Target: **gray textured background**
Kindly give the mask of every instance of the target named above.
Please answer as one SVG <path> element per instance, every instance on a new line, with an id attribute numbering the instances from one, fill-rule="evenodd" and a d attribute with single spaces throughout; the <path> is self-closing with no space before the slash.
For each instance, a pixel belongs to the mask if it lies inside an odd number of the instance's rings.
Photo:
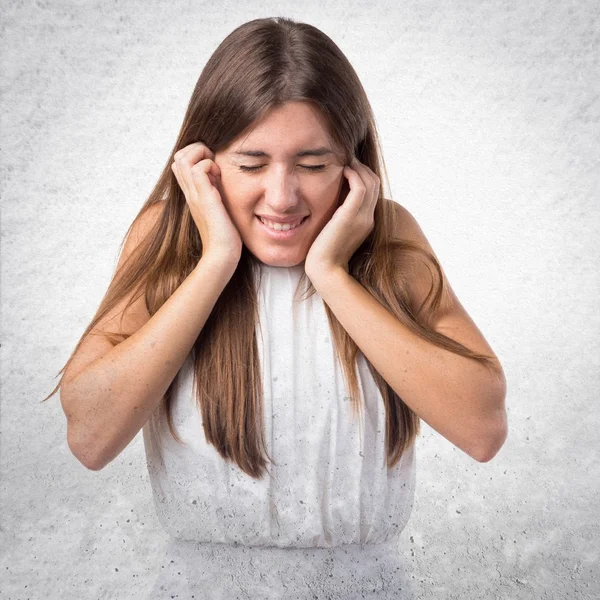
<path id="1" fill-rule="evenodd" d="M 509 438 L 492 463 L 478 464 L 425 425 L 418 446 L 416 502 L 412 518 L 402 535 L 404 556 L 416 598 L 590 599 L 599 595 L 598 563 L 599 298 L 599 57 L 600 7 L 594 0 L 513 2 L 308 2 L 301 10 L 290 3 L 261 2 L 251 9 L 246 3 L 172 2 L 14 2 L 2 1 L 2 158 L 1 287 L 2 341 L 0 597 L 9 599 L 145 598 L 160 574 L 168 541 L 155 516 L 140 434 L 115 461 L 99 473 L 85 470 L 67 450 L 65 419 L 57 396 L 39 405 L 98 306 L 116 264 L 118 245 L 166 162 L 198 74 L 216 45 L 239 24 L 256 17 L 284 15 L 316 25 L 333 38 L 354 65 L 370 97 L 381 132 L 393 199 L 407 206 L 419 220 L 459 297 L 502 361 L 508 380 Z"/>

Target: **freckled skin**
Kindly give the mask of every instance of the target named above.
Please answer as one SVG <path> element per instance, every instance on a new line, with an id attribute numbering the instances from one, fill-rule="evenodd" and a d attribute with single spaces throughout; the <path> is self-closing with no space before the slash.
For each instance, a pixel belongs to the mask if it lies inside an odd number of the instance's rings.
<path id="1" fill-rule="evenodd" d="M 343 158 L 328 133 L 326 119 L 315 106 L 307 102 L 293 101 L 272 110 L 247 133 L 235 140 L 226 148 L 215 154 L 215 161 L 222 172 L 218 186 L 224 204 L 245 245 L 260 261 L 271 266 L 288 267 L 298 265 L 304 261 L 313 242 L 337 209 L 343 179 Z M 274 240 L 265 231 L 256 217 L 257 213 L 283 217 L 309 214 L 310 218 L 295 236 L 285 241 Z M 332 153 L 321 156 L 295 156 L 299 151 L 321 147 L 331 148 Z M 259 149 L 270 156 L 240 156 L 233 153 Z M 322 171 L 310 171 L 302 166 L 326 165 Z M 241 171 L 240 165 L 249 167 L 262 166 L 256 172 Z"/>

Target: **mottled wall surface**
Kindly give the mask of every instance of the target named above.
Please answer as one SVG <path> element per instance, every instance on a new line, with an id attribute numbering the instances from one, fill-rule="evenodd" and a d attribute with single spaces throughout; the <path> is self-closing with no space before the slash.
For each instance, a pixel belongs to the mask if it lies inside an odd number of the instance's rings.
<path id="1" fill-rule="evenodd" d="M 102 472 L 87 471 L 71 454 L 66 444 L 66 423 L 57 397 L 40 404 L 98 306 L 116 263 L 119 244 L 166 162 L 196 80 L 211 52 L 234 27 L 255 17 L 284 15 L 314 24 L 335 40 L 356 68 L 371 99 L 382 138 L 392 198 L 412 210 L 427 235 L 461 301 L 501 360 L 508 380 L 509 439 L 490 463 L 477 463 L 425 424 L 418 444 L 417 487 L 414 513 L 402 537 L 407 576 L 418 599 L 590 599 L 598 596 L 599 373 L 599 188 L 598 184 L 600 9 L 595 0 L 515 2 L 331 2 L 285 3 L 139 2 L 10 2 L 2 2 L 1 227 L 1 466 L 0 597 L 10 599 L 146 598 L 161 576 L 176 589 L 177 572 L 169 566 L 168 540 L 155 515 L 140 435 Z"/>

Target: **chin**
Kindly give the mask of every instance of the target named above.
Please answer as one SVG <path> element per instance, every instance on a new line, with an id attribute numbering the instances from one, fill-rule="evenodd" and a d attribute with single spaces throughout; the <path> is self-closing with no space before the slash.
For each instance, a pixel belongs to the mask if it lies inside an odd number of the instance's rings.
<path id="1" fill-rule="evenodd" d="M 300 260 L 283 260 L 285 259 L 277 260 L 264 260 L 258 259 L 265 264 L 269 266 L 276 267 L 292 267 L 299 266 L 304 264 L 304 259 Z"/>
<path id="2" fill-rule="evenodd" d="M 262 253 L 256 253 L 251 251 L 256 259 L 266 265 L 274 267 L 291 267 L 303 265 L 306 257 L 305 255 L 297 256 L 299 255 L 281 256 L 280 257 L 274 256 L 269 256 Z"/>

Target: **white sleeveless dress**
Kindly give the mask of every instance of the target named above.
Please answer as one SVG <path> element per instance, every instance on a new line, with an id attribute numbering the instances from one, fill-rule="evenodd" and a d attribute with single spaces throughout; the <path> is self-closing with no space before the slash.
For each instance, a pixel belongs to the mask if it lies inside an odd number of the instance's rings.
<path id="1" fill-rule="evenodd" d="M 331 595 L 348 587 L 356 593 L 362 580 L 370 591 L 384 584 L 364 571 L 397 553 L 398 539 L 412 511 L 415 486 L 415 451 L 414 444 L 391 470 L 385 464 L 385 410 L 382 398 L 360 351 L 358 357 L 358 376 L 363 405 L 360 418 L 354 414 L 341 368 L 336 360 L 329 325 L 321 297 L 318 293 L 303 301 L 294 295 L 304 264 L 289 268 L 261 265 L 261 279 L 258 292 L 260 321 L 256 328 L 264 388 L 263 411 L 267 450 L 277 464 L 266 463 L 269 472 L 258 482 L 233 463 L 226 462 L 204 438 L 201 415 L 193 386 L 192 359 L 189 355 L 177 377 L 172 403 L 173 424 L 185 446 L 174 441 L 163 418 L 154 434 L 146 424 L 143 433 L 149 476 L 158 519 L 175 543 L 169 551 L 192 569 L 186 579 L 200 585 L 199 590 L 215 577 L 228 565 L 239 575 L 224 579 L 218 575 L 222 589 L 214 588 L 208 598 L 235 597 L 236 584 L 242 590 L 255 589 L 255 597 L 305 597 L 287 588 L 284 581 L 306 581 L 306 597 L 315 597 L 309 581 L 322 580 Z M 179 575 L 165 587 L 165 597 L 182 581 Z M 316 564 L 325 565 L 331 559 L 328 575 L 315 573 Z M 265 572 L 259 577 L 256 565 L 260 564 L 274 579 L 266 586 Z M 273 585 L 283 585 L 282 596 L 272 593 Z M 392 566 L 398 574 L 403 569 L 396 556 Z M 410 597 L 395 588 L 391 597 Z M 333 574 L 335 563 L 342 567 L 337 576 Z M 282 577 L 268 569 L 270 561 Z M 163 587 L 168 575 L 160 575 Z M 317 597 L 326 590 L 321 585 Z M 313 575 L 304 577 L 306 569 Z"/>

